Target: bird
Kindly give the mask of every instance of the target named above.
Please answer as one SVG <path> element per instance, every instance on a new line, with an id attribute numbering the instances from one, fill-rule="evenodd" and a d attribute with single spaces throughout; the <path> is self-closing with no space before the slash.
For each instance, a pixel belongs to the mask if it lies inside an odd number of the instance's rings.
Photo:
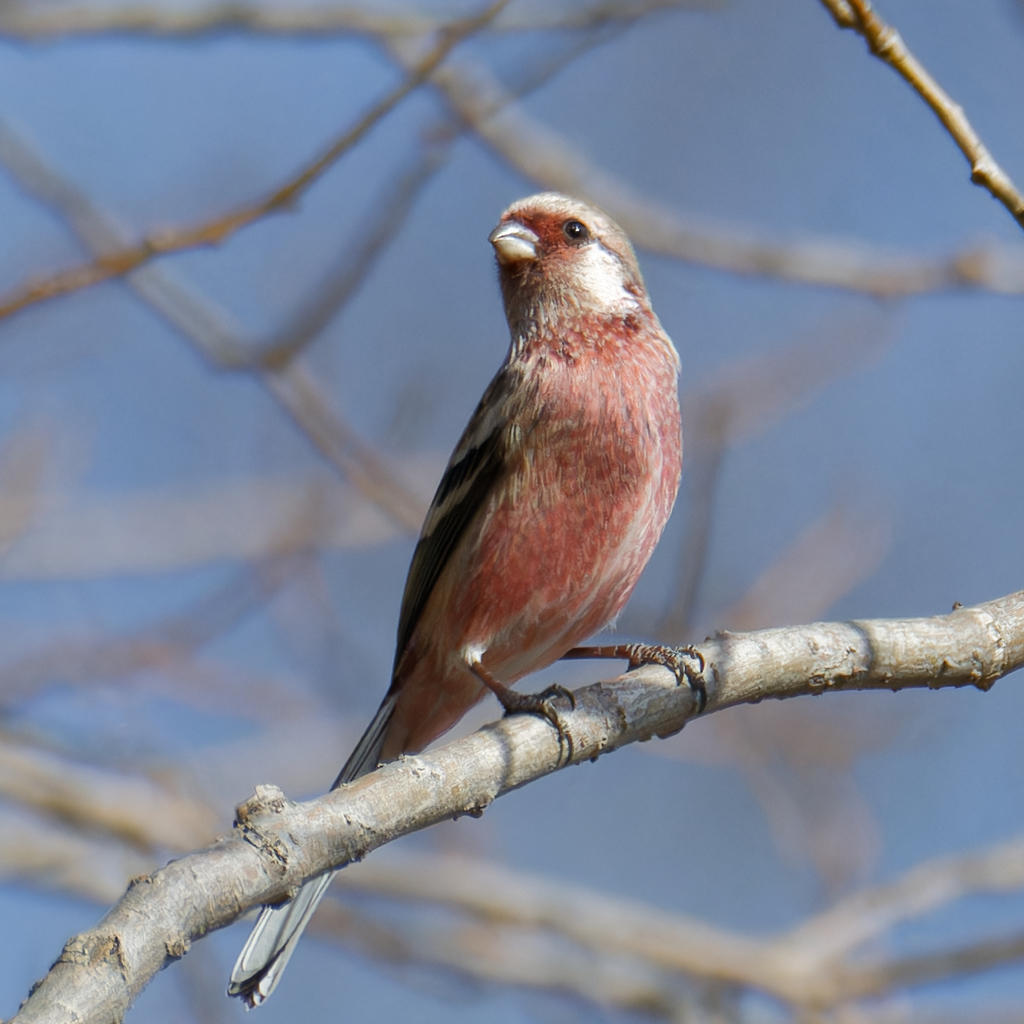
<path id="1" fill-rule="evenodd" d="M 640 644 L 579 647 L 583 641 L 616 622 L 667 524 L 678 491 L 683 451 L 678 389 L 680 358 L 651 306 L 634 250 L 624 231 L 605 213 L 581 200 L 548 191 L 511 204 L 490 235 L 510 336 L 509 350 L 453 451 L 426 516 L 412 557 L 401 605 L 391 683 L 383 702 L 331 788 L 350 782 L 405 753 L 418 752 L 450 728 L 490 690 L 507 711 L 538 711 L 556 722 L 549 696 L 516 693 L 510 685 L 564 657 L 613 657 L 666 664 L 695 686 L 676 649 Z M 265 907 L 235 965 L 228 991 L 251 1007 L 261 1004 L 275 988 L 301 934 L 334 875 L 331 871 L 307 881 L 288 904 Z M 695 690 L 702 711 L 706 692 Z"/>

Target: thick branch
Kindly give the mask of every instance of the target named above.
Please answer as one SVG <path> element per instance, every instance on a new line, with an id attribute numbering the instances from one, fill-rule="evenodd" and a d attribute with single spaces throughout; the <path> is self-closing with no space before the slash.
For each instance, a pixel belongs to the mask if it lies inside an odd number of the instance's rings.
<path id="1" fill-rule="evenodd" d="M 185 953 L 196 938 L 231 923 L 252 906 L 284 899 L 310 876 L 360 858 L 395 838 L 462 814 L 479 815 L 498 796 L 568 765 L 589 760 L 625 745 L 678 731 L 697 712 L 693 694 L 666 670 L 650 667 L 576 691 L 576 708 L 562 712 L 563 738 L 542 717 L 513 716 L 427 754 L 405 757 L 317 800 L 294 805 L 275 787 L 258 787 L 256 797 L 240 807 L 235 833 L 203 851 L 187 856 L 136 882 L 96 928 L 71 939 L 48 975 L 37 985 L 15 1020 L 23 1023 L 75 1019 L 92 1023 L 120 1021 L 133 999 L 157 971 Z M 700 645 L 711 712 L 741 703 L 842 690 L 974 685 L 983 690 L 1024 663 L 1024 595 L 1023 591 L 995 601 L 935 618 L 815 624 L 742 634 L 719 634 Z"/>

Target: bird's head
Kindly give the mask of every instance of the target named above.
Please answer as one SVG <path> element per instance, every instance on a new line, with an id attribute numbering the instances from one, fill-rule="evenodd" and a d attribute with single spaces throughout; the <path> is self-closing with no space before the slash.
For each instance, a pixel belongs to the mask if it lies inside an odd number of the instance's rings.
<path id="1" fill-rule="evenodd" d="M 603 319 L 627 316 L 650 308 L 633 248 L 622 229 L 603 212 L 578 200 L 555 193 L 543 193 L 516 202 L 506 210 L 489 238 L 495 250 L 506 312 L 513 336 L 566 325 L 580 318 L 597 317 Z"/>

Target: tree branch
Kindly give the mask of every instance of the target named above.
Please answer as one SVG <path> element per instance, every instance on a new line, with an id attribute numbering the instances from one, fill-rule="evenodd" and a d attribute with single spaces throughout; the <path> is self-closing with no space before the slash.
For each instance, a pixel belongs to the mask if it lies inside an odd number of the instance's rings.
<path id="1" fill-rule="evenodd" d="M 708 1020 L 695 1009 L 696 995 L 684 980 L 635 957 L 617 955 L 579 946 L 543 927 L 532 928 L 496 921 L 469 921 L 444 915 L 438 920 L 386 924 L 332 898 L 319 905 L 310 933 L 348 952 L 399 968 L 426 968 L 460 977 L 476 987 L 482 984 L 559 992 L 592 1006 L 638 1012 L 646 1018 L 661 1017 L 674 1023 Z M 585 1009 L 578 1019 L 589 1019 Z M 452 868 L 465 866 L 460 859 Z"/>
<path id="2" fill-rule="evenodd" d="M 882 299 L 966 288 L 1013 294 L 1024 292 L 1024 261 L 1019 247 L 989 244 L 966 247 L 948 257 L 934 259 L 828 236 L 795 237 L 781 243 L 764 231 L 700 220 L 658 203 L 588 159 L 580 147 L 536 119 L 513 98 L 485 64 L 466 58 L 450 60 L 433 75 L 430 83 L 442 93 L 452 109 L 504 161 L 540 186 L 587 199 L 614 217 L 638 247 L 679 260 L 732 273 L 862 292 Z M 407 70 L 415 66 L 418 51 L 408 42 L 396 37 L 387 41 L 388 50 Z"/>
<path id="3" fill-rule="evenodd" d="M 251 372 L 327 460 L 341 472 L 359 494 L 383 510 L 403 531 L 418 532 L 428 502 L 409 489 L 381 456 L 352 429 L 308 367 L 295 352 L 275 366 L 263 365 L 258 357 L 266 342 L 247 340 L 220 309 L 189 286 L 170 275 L 167 267 L 151 264 L 132 273 L 126 281 L 140 298 L 177 329 L 216 368 Z M 128 244 L 119 226 L 68 179 L 55 172 L 0 120 L 0 160 L 22 188 L 60 215 L 99 260 L 107 251 L 123 251 Z M 354 245 L 352 256 L 364 266 L 370 265 L 377 245 Z M 279 334 L 283 338 L 294 325 L 294 321 Z"/>
<path id="4" fill-rule="evenodd" d="M 482 29 L 503 9 L 509 0 L 495 0 L 482 13 L 452 23 L 439 32 L 438 40 L 407 74 L 403 81 L 375 104 L 320 155 L 268 195 L 247 204 L 232 212 L 195 225 L 151 232 L 136 244 L 106 253 L 89 262 L 34 282 L 30 280 L 0 298 L 0 320 L 30 305 L 129 274 L 159 256 L 223 244 L 238 231 L 267 216 L 293 206 L 306 190 L 408 97 L 429 79 L 461 42 Z"/>
<path id="5" fill-rule="evenodd" d="M 646 667 L 609 682 L 601 682 L 575 691 L 575 709 L 562 711 L 563 737 L 541 716 L 515 715 L 424 755 L 404 757 L 355 782 L 314 801 L 293 804 L 275 786 L 258 787 L 255 797 L 239 807 L 235 834 L 138 880 L 95 928 L 71 939 L 47 976 L 34 989 L 14 1020 L 22 1024 L 71 1019 L 97 1024 L 120 1021 L 133 1000 L 157 971 L 186 953 L 196 938 L 231 923 L 253 906 L 284 899 L 312 875 L 355 861 L 395 838 L 463 814 L 478 816 L 499 796 L 572 763 L 581 763 L 627 744 L 677 732 L 697 711 L 693 693 L 664 668 Z M 742 634 L 719 633 L 700 646 L 711 713 L 741 703 L 832 691 L 973 685 L 985 691 L 1002 676 L 1024 664 L 1024 590 L 1004 598 L 934 618 L 823 623 Z"/>
<path id="6" fill-rule="evenodd" d="M 190 39 L 206 35 L 229 32 L 299 38 L 361 35 L 376 38 L 398 35 L 419 36 L 445 28 L 446 22 L 424 5 L 406 8 L 314 3 L 253 4 L 216 0 L 201 6 L 183 7 L 144 2 L 94 6 L 83 4 L 48 9 L 17 3 L 0 8 L 0 37 L 19 43 L 104 35 Z M 716 10 L 725 5 L 721 0 L 598 0 L 591 5 L 568 8 L 515 7 L 502 13 L 488 29 L 492 34 L 586 29 L 618 21 L 628 22 L 655 11 L 674 9 Z"/>
<path id="7" fill-rule="evenodd" d="M 772 995 L 792 1005 L 829 1007 L 861 997 L 880 995 L 926 981 L 989 968 L 1022 955 L 1019 936 L 986 939 L 909 957 L 874 951 L 869 958 L 857 952 L 870 942 L 878 943 L 895 924 L 973 894 L 1018 892 L 1024 885 L 1024 841 L 1017 839 L 971 855 L 943 858 L 920 865 L 891 883 L 862 890 L 787 933 L 754 939 L 662 908 L 510 869 L 491 860 L 446 855 L 372 860 L 339 875 L 337 890 L 428 903 L 471 916 L 474 925 L 560 936 L 605 965 L 627 962 L 663 972 L 661 991 L 667 978 L 711 979 Z M 406 941 L 403 954 L 411 960 L 413 944 L 422 962 L 432 962 L 437 949 L 452 945 L 459 934 L 446 919 L 419 936 L 415 927 L 401 930 L 414 941 Z M 334 903 L 317 933 L 358 949 L 361 942 L 346 919 L 353 912 Z M 488 965 L 467 948 L 465 958 L 486 978 Z M 641 980 L 647 992 L 659 991 L 654 972 Z M 536 985 L 552 974 L 550 970 L 516 982 Z"/>
<path id="8" fill-rule="evenodd" d="M 935 114 L 971 165 L 971 182 L 987 190 L 1007 208 L 1020 227 L 1024 228 L 1024 198 L 1008 175 L 994 159 L 969 121 L 962 107 L 953 101 L 923 65 L 909 50 L 897 30 L 880 18 L 868 0 L 821 0 L 841 28 L 853 30 L 864 38 L 871 53 L 892 68 L 916 91 Z"/>

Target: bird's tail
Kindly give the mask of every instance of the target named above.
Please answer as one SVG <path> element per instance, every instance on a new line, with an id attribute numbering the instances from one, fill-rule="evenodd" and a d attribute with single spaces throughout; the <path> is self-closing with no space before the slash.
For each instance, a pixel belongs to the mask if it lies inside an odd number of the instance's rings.
<path id="1" fill-rule="evenodd" d="M 264 1002 L 274 990 L 304 930 L 333 878 L 333 871 L 308 880 L 289 903 L 264 907 L 232 971 L 228 989 L 228 995 L 241 997 L 250 1009 Z M 374 770 L 377 766 L 387 730 L 394 713 L 397 694 L 389 693 L 331 787 L 336 788 Z"/>

